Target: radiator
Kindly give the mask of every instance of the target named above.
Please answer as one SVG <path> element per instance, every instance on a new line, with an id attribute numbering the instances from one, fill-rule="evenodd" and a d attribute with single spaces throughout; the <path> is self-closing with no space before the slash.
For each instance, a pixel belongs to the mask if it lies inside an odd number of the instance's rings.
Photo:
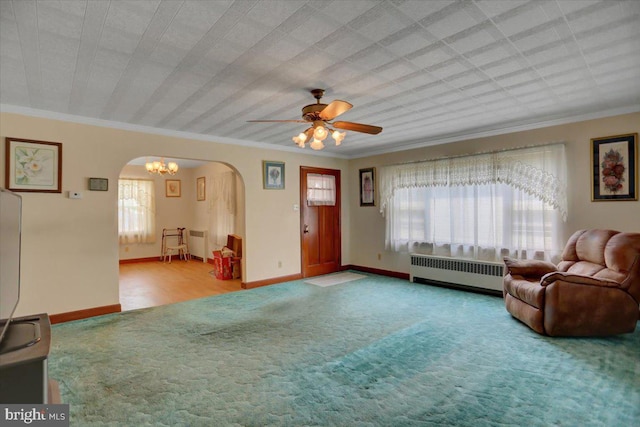
<path id="1" fill-rule="evenodd" d="M 440 284 L 447 284 L 480 290 L 486 290 L 493 291 L 490 293 L 502 292 L 504 268 L 502 263 L 469 260 L 434 256 L 415 254 L 411 254 L 410 277 L 411 282 L 434 282 Z"/>
<path id="2" fill-rule="evenodd" d="M 208 237 L 208 230 L 198 230 L 190 229 L 188 239 L 189 237 L 189 249 L 191 255 L 202 259 L 203 262 L 207 263 L 208 251 L 207 245 Z"/>

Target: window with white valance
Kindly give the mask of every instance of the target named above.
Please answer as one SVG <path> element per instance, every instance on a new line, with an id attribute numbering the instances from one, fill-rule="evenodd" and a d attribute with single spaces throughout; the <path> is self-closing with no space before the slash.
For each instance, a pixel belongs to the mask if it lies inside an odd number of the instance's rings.
<path id="1" fill-rule="evenodd" d="M 119 219 L 118 223 L 119 239 L 119 244 L 142 243 L 153 243 L 156 241 L 155 230 L 155 189 L 153 180 L 129 179 L 118 179 L 118 213 Z"/>
<path id="2" fill-rule="evenodd" d="M 380 171 L 380 208 L 386 222 L 386 246 L 389 250 L 414 252 L 488 260 L 499 260 L 504 256 L 554 260 L 562 250 L 562 226 L 567 217 L 566 174 L 565 148 L 563 144 L 550 144 L 533 147 L 382 167 Z"/>

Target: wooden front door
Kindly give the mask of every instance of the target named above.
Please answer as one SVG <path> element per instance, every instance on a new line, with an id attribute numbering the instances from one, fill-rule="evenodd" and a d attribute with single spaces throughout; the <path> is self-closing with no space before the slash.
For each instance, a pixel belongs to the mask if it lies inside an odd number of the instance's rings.
<path id="1" fill-rule="evenodd" d="M 336 170 L 306 167 L 302 166 L 300 175 L 301 203 L 301 231 L 302 277 L 308 277 L 331 273 L 341 269 L 341 233 L 340 226 L 341 222 L 340 197 L 340 171 Z M 335 180 L 335 206 L 328 205 L 310 206 L 308 198 L 308 178 L 310 174 L 319 175 L 333 176 Z"/>

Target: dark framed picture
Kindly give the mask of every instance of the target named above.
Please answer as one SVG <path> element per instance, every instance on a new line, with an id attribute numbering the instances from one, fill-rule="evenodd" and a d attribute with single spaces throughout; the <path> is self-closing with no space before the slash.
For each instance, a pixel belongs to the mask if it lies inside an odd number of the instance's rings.
<path id="1" fill-rule="evenodd" d="M 167 179 L 165 182 L 166 197 L 181 197 L 181 182 L 180 180 L 176 180 Z"/>
<path id="2" fill-rule="evenodd" d="M 285 189 L 285 163 L 276 161 L 263 161 L 263 185 L 264 189 Z"/>
<path id="3" fill-rule="evenodd" d="M 360 206 L 375 206 L 375 168 L 372 168 L 359 169 L 360 198 Z"/>
<path id="4" fill-rule="evenodd" d="M 196 185 L 197 201 L 204 201 L 206 198 L 206 184 L 205 177 L 199 177 L 198 176 Z"/>
<path id="5" fill-rule="evenodd" d="M 591 139 L 592 179 L 592 201 L 632 201 L 638 199 L 638 175 L 637 164 L 638 158 L 637 133 Z"/>
<path id="6" fill-rule="evenodd" d="M 62 143 L 42 141 L 6 137 L 6 146 L 5 184 L 7 189 L 18 192 L 32 192 L 61 193 L 62 173 Z"/>
<path id="7" fill-rule="evenodd" d="M 108 179 L 104 178 L 89 178 L 89 190 L 92 191 L 108 191 Z"/>

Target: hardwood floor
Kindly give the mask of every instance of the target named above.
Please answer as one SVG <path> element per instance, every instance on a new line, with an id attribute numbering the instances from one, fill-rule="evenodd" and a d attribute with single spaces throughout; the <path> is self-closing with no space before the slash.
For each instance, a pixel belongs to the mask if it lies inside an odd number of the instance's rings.
<path id="1" fill-rule="evenodd" d="M 120 264 L 119 282 L 120 286 L 120 301 L 123 311 L 156 306 L 242 290 L 241 285 L 241 280 L 217 280 L 214 275 L 209 273 L 213 270 L 213 265 L 194 260 L 189 261 L 175 260 L 171 263 L 152 262 L 141 262 Z"/>

